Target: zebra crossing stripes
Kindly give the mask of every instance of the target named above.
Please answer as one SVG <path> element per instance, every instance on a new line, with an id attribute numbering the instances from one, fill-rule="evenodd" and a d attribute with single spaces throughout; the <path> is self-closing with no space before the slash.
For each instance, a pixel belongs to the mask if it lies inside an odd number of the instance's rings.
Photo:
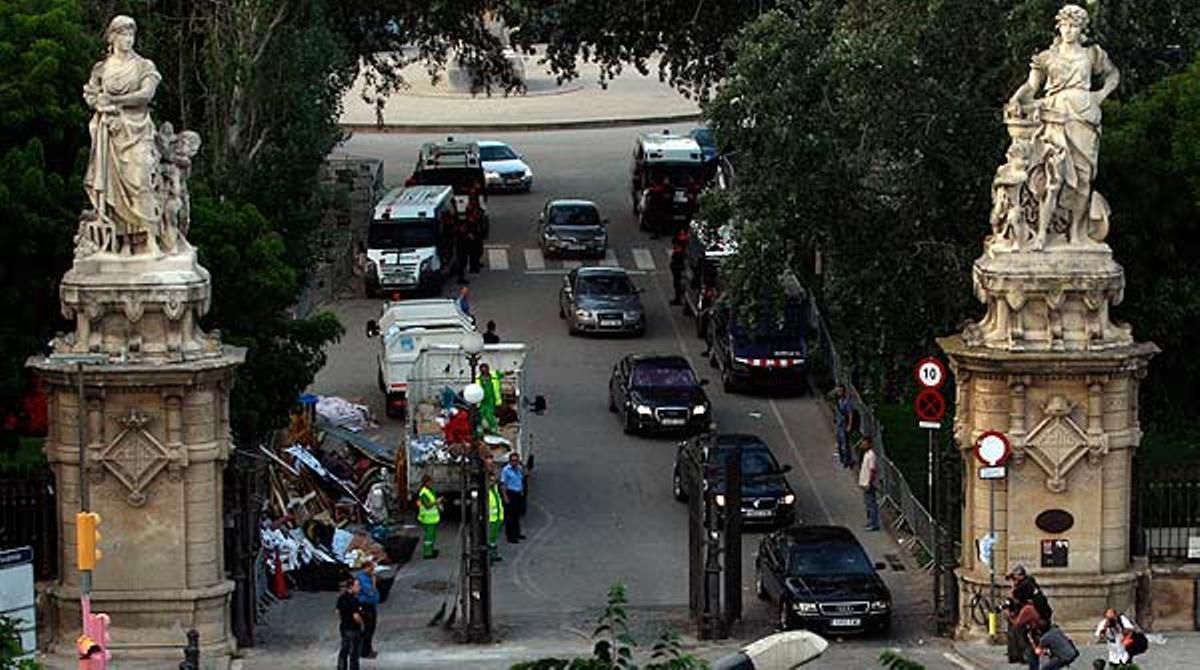
<path id="1" fill-rule="evenodd" d="M 638 248 L 632 250 L 635 265 L 637 269 L 645 271 L 654 271 L 656 267 L 652 254 L 648 249 Z"/>
<path id="2" fill-rule="evenodd" d="M 541 250 L 528 248 L 523 250 L 527 270 L 545 270 L 545 260 Z"/>
<path id="3" fill-rule="evenodd" d="M 507 248 L 487 248 L 487 265 L 490 269 L 500 271 L 509 270 L 509 264 Z"/>

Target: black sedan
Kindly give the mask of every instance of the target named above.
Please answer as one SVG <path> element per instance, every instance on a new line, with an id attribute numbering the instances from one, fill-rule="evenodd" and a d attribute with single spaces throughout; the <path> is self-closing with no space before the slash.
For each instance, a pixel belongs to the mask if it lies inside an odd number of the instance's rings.
<path id="1" fill-rule="evenodd" d="M 626 333 L 636 335 L 643 335 L 646 329 L 645 312 L 640 297 L 640 290 L 636 288 L 624 269 L 609 267 L 585 267 L 571 270 L 564 278 L 559 294 L 559 316 L 567 322 L 569 333 L 573 335 L 585 332 L 598 333 Z"/>
<path id="2" fill-rule="evenodd" d="M 881 562 L 872 565 L 861 545 L 847 528 L 838 526 L 797 526 L 769 534 L 761 540 L 756 561 L 756 593 L 761 599 L 776 602 L 779 606 L 779 624 L 782 629 L 801 628 L 829 634 L 886 633 L 890 626 L 892 601 L 890 592 L 875 570 L 885 568 Z"/>
<path id="3" fill-rule="evenodd" d="M 735 447 L 740 447 L 741 483 L 741 516 L 744 523 L 757 524 L 790 525 L 795 521 L 795 495 L 786 478 L 791 466 L 780 466 L 767 444 L 756 436 L 744 434 L 700 435 L 679 445 L 673 470 L 673 495 L 679 501 L 687 500 L 687 492 L 698 489 L 699 464 L 703 464 L 711 490 L 716 497 L 717 506 L 726 506 L 726 469 Z M 704 462 L 705 452 L 708 460 Z"/>
<path id="4" fill-rule="evenodd" d="M 633 354 L 623 358 L 614 366 L 609 384 L 608 399 L 609 410 L 622 416 L 625 433 L 693 434 L 706 430 L 710 424 L 711 406 L 702 386 L 708 381 L 698 379 L 687 360 L 681 356 L 660 354 Z"/>

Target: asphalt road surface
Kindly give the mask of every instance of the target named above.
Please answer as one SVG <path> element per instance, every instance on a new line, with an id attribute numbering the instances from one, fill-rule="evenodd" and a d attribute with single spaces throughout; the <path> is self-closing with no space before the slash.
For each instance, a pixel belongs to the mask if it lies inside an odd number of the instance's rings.
<path id="1" fill-rule="evenodd" d="M 651 637 L 665 624 L 687 633 L 686 508 L 671 497 L 671 474 L 676 441 L 626 436 L 606 405 L 607 378 L 614 363 L 626 353 L 657 351 L 687 355 L 700 377 L 718 377 L 698 355 L 703 348 L 690 320 L 668 304 L 672 285 L 667 267 L 669 241 L 638 231 L 630 208 L 629 164 L 636 132 L 663 130 L 657 127 L 491 135 L 511 144 L 526 157 L 536 175 L 532 194 L 490 195 L 491 232 L 483 273 L 470 277 L 472 307 L 480 325 L 495 319 L 503 341 L 528 343 L 529 391 L 547 396 L 549 411 L 531 420 L 537 455 L 524 543 L 500 545 L 503 561 L 492 570 L 496 635 L 507 645 L 497 658 L 470 662 L 479 667 L 505 667 L 551 639 L 584 652 L 594 616 L 612 583 L 626 583 L 635 618 Z M 707 387 L 720 431 L 758 433 L 792 469 L 789 475 L 803 522 L 844 524 L 857 532 L 872 558 L 892 565 L 882 573 L 893 591 L 896 609 L 891 640 L 837 640 L 819 667 L 871 667 L 882 647 L 899 646 L 932 667 L 956 667 L 920 639 L 932 636 L 930 581 L 886 534 L 860 532 L 866 519 L 853 474 L 836 467 L 832 431 L 824 403 L 802 394 L 784 398 L 725 394 L 717 382 Z M 534 218 L 546 198 L 567 196 L 592 199 L 610 221 L 610 262 L 634 271 L 648 314 L 648 334 L 636 339 L 570 337 L 556 313 L 557 292 L 568 263 L 541 258 L 535 238 Z M 443 525 L 440 559 L 405 565 L 388 602 L 381 609 L 379 667 L 439 667 L 437 649 L 449 649 L 449 635 L 423 625 L 446 597 L 441 587 L 456 568 L 455 526 Z M 347 336 L 329 351 L 329 363 L 314 382 L 314 392 L 359 399 L 372 407 L 382 424 L 374 437 L 398 444 L 401 424 L 386 418 L 376 385 L 375 342 L 365 339 L 363 323 L 378 316 L 379 302 L 360 298 L 329 305 L 347 327 Z M 272 609 L 264 651 L 290 643 L 318 648 L 323 663 L 337 647 L 332 617 L 334 594 L 299 594 L 296 600 Z M 356 136 L 336 153 L 384 159 L 385 182 L 396 186 L 409 174 L 420 143 L 441 137 L 391 134 Z M 751 584 L 758 533 L 746 533 L 743 548 L 745 618 L 735 637 L 747 642 L 771 631 L 776 614 L 754 598 Z M 450 282 L 445 295 L 458 291 Z"/>

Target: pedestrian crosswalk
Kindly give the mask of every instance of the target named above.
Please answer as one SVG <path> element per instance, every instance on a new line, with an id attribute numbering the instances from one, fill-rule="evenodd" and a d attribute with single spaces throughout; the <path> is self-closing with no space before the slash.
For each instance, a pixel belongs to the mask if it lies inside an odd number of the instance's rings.
<path id="1" fill-rule="evenodd" d="M 490 271 L 515 271 L 527 274 L 560 274 L 575 268 L 592 266 L 621 267 L 632 273 L 647 273 L 656 272 L 669 266 L 670 248 L 657 248 L 609 249 L 603 258 L 589 258 L 547 259 L 540 248 L 514 249 L 507 245 L 487 245 L 486 250 L 486 269 Z"/>

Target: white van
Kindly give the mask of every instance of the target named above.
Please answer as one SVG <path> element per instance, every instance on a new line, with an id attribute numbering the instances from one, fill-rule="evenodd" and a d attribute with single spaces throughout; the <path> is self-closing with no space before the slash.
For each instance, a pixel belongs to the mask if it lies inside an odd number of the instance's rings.
<path id="1" fill-rule="evenodd" d="M 384 292 L 417 291 L 433 293 L 439 292 L 445 277 L 455 265 L 456 246 L 453 239 L 456 210 L 452 188 L 448 186 L 418 186 L 406 188 L 396 188 L 386 194 L 375 207 L 367 238 L 366 290 L 369 297 Z"/>
<path id="2" fill-rule="evenodd" d="M 366 323 L 366 333 L 369 338 L 379 337 L 380 343 L 378 354 L 378 384 L 385 397 L 385 408 L 388 416 L 403 416 L 406 410 L 408 382 L 413 363 L 421 352 L 432 344 L 458 346 L 464 334 L 476 330 L 473 318 L 463 312 L 456 301 L 451 299 L 421 299 L 384 303 L 378 322 L 371 320 Z"/>

